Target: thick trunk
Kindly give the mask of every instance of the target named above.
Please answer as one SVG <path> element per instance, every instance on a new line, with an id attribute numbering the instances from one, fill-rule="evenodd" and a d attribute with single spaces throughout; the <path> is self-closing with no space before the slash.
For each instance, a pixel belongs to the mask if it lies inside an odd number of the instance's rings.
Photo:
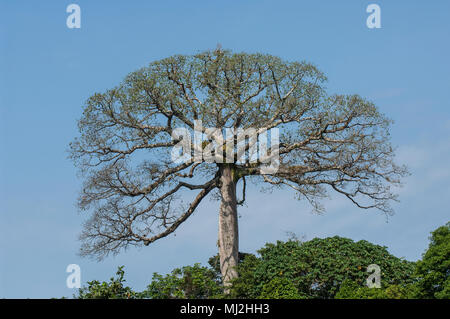
<path id="1" fill-rule="evenodd" d="M 225 291 L 228 292 L 227 288 L 230 284 L 230 280 L 238 276 L 236 268 L 238 261 L 238 223 L 237 210 L 236 189 L 236 185 L 233 168 L 229 165 L 225 164 L 221 170 L 221 195 L 222 199 L 220 208 L 219 219 L 218 243 L 219 247 L 220 267 L 222 275 L 222 279 L 226 288 Z"/>

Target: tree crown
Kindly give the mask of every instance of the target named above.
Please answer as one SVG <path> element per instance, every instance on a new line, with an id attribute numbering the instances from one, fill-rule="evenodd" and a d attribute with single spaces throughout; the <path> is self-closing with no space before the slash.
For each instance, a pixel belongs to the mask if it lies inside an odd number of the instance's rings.
<path id="1" fill-rule="evenodd" d="M 80 209 L 94 208 L 93 216 L 84 224 L 82 253 L 101 257 L 132 245 L 146 245 L 170 234 L 193 213 L 203 199 L 212 191 L 220 186 L 220 167 L 225 164 L 191 159 L 175 164 L 171 157 L 171 151 L 180 141 L 173 133 L 178 128 L 194 129 L 196 121 L 202 121 L 204 127 L 212 127 L 221 130 L 256 129 L 256 134 L 275 128 L 280 130 L 276 153 L 271 150 L 269 156 L 277 156 L 277 169 L 270 173 L 265 172 L 260 161 L 252 162 L 248 153 L 255 142 L 250 137 L 241 140 L 242 148 L 219 145 L 207 135 L 201 148 L 215 143 L 215 152 L 231 152 L 233 174 L 236 183 L 242 179 L 243 189 L 241 204 L 245 198 L 246 178 L 275 188 L 286 187 L 294 190 L 299 199 L 307 199 L 315 210 L 322 211 L 321 201 L 331 189 L 345 196 L 360 208 L 376 208 L 391 214 L 390 201 L 397 199 L 391 187 L 398 184 L 406 169 L 394 163 L 394 152 L 389 141 L 390 120 L 380 113 L 375 105 L 357 95 L 327 95 L 324 85 L 326 78 L 315 66 L 306 62 L 288 62 L 274 56 L 263 54 L 234 53 L 224 50 L 213 50 L 190 56 L 178 55 L 161 60 L 128 75 L 120 85 L 103 93 L 96 93 L 87 100 L 79 123 L 80 136 L 70 144 L 71 157 L 81 169 L 85 181 L 79 200 Z M 179 199 L 193 193 L 190 204 L 183 204 Z M 237 161 L 243 153 L 248 155 L 243 161 Z"/>

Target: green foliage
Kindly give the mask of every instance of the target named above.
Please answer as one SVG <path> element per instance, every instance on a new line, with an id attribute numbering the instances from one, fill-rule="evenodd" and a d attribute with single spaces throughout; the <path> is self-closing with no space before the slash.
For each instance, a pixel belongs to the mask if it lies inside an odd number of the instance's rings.
<path id="1" fill-rule="evenodd" d="M 119 266 L 116 274 L 116 278 L 112 277 L 110 278 L 110 282 L 104 282 L 100 283 L 99 281 L 95 280 L 88 282 L 88 286 L 80 288 L 77 295 L 73 297 L 80 299 L 133 299 L 140 298 L 140 294 L 135 292 L 129 287 L 124 286 L 125 279 L 124 278 L 124 266 Z"/>
<path id="2" fill-rule="evenodd" d="M 395 285 L 390 285 L 385 288 L 370 288 L 366 286 L 359 286 L 356 282 L 349 280 L 345 280 L 342 284 L 339 290 L 335 296 L 336 299 L 404 299 L 415 298 L 416 294 L 416 286 L 413 284 L 409 284 L 405 286 Z"/>
<path id="3" fill-rule="evenodd" d="M 294 284 L 285 277 L 275 277 L 269 282 L 263 285 L 261 294 L 259 298 L 264 299 L 305 299 L 304 295 L 300 294 Z"/>
<path id="4" fill-rule="evenodd" d="M 316 238 L 305 243 L 295 239 L 284 242 L 279 241 L 274 244 L 270 243 L 258 251 L 259 257 L 252 254 L 239 253 L 240 262 L 238 268 L 239 278 L 233 280 L 230 295 L 224 295 L 222 286 L 218 256 L 210 257 L 208 267 L 203 267 L 197 264 L 176 269 L 164 276 L 154 272 L 152 281 L 144 292 L 134 292 L 131 288 L 124 286 L 124 273 L 123 266 L 118 269 L 116 276 L 108 282 L 90 281 L 87 287 L 82 287 L 75 298 L 85 299 L 90 298 L 146 298 L 163 299 L 184 298 L 193 299 L 216 298 L 249 298 L 282 299 L 323 298 L 353 299 L 450 298 L 450 222 L 432 232 L 429 248 L 424 254 L 422 259 L 415 264 L 389 254 L 386 248 L 363 241 L 355 242 L 349 239 L 336 236 L 322 239 Z M 381 288 L 368 288 L 365 283 L 369 274 L 366 270 L 369 264 L 378 264 L 381 270 Z"/>
<path id="5" fill-rule="evenodd" d="M 157 273 L 154 273 L 152 282 L 143 293 L 144 297 L 155 299 L 195 299 L 218 298 L 222 297 L 223 289 L 219 278 L 214 270 L 206 267 L 202 267 L 197 263 L 192 266 L 187 266 L 174 269 L 171 273 L 164 276 Z"/>
<path id="6" fill-rule="evenodd" d="M 261 262 L 261 260 L 252 254 L 248 254 L 241 262 L 238 266 L 238 271 L 239 277 L 232 281 L 232 287 L 230 293 L 230 298 L 251 298 L 247 296 L 250 296 L 252 298 L 256 298 L 260 295 L 260 291 L 256 288 L 254 275 L 255 271 Z"/>
<path id="7" fill-rule="evenodd" d="M 416 274 L 418 278 L 419 298 L 439 298 L 450 299 L 450 222 L 447 222 L 446 225 L 440 227 L 431 233 L 430 242 L 428 250 L 424 253 L 421 261 L 418 260 Z"/>
<path id="8" fill-rule="evenodd" d="M 355 242 L 349 239 L 335 236 L 323 239 L 317 238 L 304 243 L 294 240 L 283 242 L 279 241 L 275 244 L 268 244 L 257 252 L 262 256 L 257 260 L 253 259 L 248 262 L 244 261 L 239 268 L 239 278 L 235 280 L 232 293 L 235 297 L 250 298 L 257 298 L 262 294 L 264 285 L 268 284 L 273 278 L 280 277 L 284 278 L 294 285 L 300 294 L 309 298 L 334 298 L 344 280 L 348 279 L 355 282 L 361 286 L 365 281 L 368 275 L 366 271 L 368 265 L 373 264 L 379 265 L 382 271 L 381 275 L 383 288 L 392 285 L 405 285 L 413 282 L 414 263 L 406 261 L 389 254 L 386 248 L 363 241 Z"/>

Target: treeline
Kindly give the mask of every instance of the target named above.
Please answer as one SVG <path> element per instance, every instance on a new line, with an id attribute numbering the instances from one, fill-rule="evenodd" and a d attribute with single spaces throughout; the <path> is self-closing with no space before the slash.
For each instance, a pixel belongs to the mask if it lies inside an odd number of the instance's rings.
<path id="1" fill-rule="evenodd" d="M 450 298 L 450 222 L 431 233 L 429 247 L 418 262 L 410 262 L 390 254 L 385 247 L 379 246 L 363 240 L 356 242 L 350 239 L 336 236 L 322 239 L 317 238 L 304 242 L 294 238 L 284 242 L 269 243 L 259 250 L 257 255 L 241 253 L 238 269 L 239 277 L 233 281 L 229 294 L 224 294 L 217 256 L 211 257 L 206 267 L 198 264 L 174 269 L 170 274 L 162 275 L 154 272 L 152 280 L 144 291 L 138 292 L 125 285 L 123 266 L 119 268 L 115 276 L 108 282 L 91 281 L 79 290 L 75 298 L 148 298 L 152 299 L 173 298 L 201 299 L 208 298 L 269 298 L 279 299 L 338 298 L 375 299 L 432 298 Z M 369 288 L 366 283 L 369 275 L 366 268 L 372 264 L 378 265 L 380 270 L 381 288 Z"/>

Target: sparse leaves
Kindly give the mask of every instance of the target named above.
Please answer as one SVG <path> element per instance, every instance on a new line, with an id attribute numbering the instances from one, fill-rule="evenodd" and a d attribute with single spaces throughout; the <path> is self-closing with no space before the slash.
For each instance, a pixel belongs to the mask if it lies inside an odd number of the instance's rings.
<path id="1" fill-rule="evenodd" d="M 323 209 L 321 202 L 330 190 L 340 193 L 361 208 L 376 208 L 391 214 L 390 202 L 397 199 L 392 187 L 399 185 L 401 177 L 407 173 L 405 168 L 394 163 L 394 152 L 389 142 L 389 128 L 391 121 L 381 114 L 372 103 L 356 95 L 327 95 L 324 85 L 326 78 L 315 66 L 306 62 L 287 62 L 271 55 L 238 53 L 216 49 L 189 56 L 178 55 L 154 62 L 148 66 L 129 74 L 120 85 L 103 93 L 96 93 L 87 100 L 79 124 L 80 135 L 70 145 L 71 157 L 84 175 L 84 184 L 79 201 L 80 209 L 93 209 L 92 217 L 87 221 L 81 238 L 83 242 L 82 253 L 100 258 L 133 245 L 147 245 L 174 232 L 195 210 L 202 200 L 219 185 L 219 164 L 188 161 L 181 164 L 172 163 L 170 156 L 171 148 L 178 142 L 171 137 L 173 130 L 180 127 L 193 129 L 195 120 L 201 120 L 204 127 L 233 128 L 280 129 L 280 167 L 276 173 L 262 174 L 258 163 L 232 163 L 237 180 L 247 178 L 248 182 L 262 183 L 268 187 L 285 187 L 292 190 L 300 200 L 308 200 L 316 212 Z M 191 204 L 182 206 L 180 195 Z M 240 203 L 245 199 L 244 187 Z M 237 150 L 231 150 L 237 159 Z"/>

